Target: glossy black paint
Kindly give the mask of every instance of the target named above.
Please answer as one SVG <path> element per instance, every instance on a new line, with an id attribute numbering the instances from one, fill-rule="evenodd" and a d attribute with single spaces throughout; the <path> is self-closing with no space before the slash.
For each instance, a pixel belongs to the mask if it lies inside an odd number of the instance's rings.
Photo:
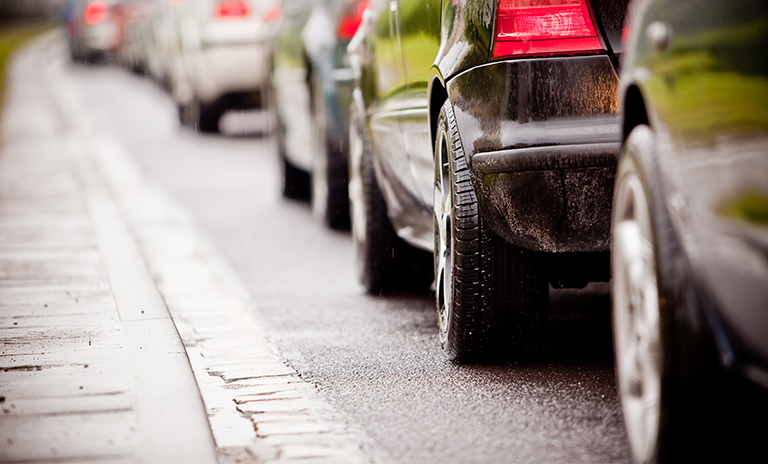
<path id="1" fill-rule="evenodd" d="M 420 248 L 432 250 L 433 147 L 437 114 L 447 98 L 451 102 L 471 169 L 474 188 L 484 215 L 494 232 L 513 244 L 548 252 L 607 252 L 609 243 L 609 214 L 616 154 L 620 140 L 617 94 L 618 85 L 617 60 L 612 47 L 623 20 L 625 2 L 593 1 L 596 18 L 606 46 L 605 52 L 587 55 L 493 60 L 491 54 L 497 7 L 497 0 L 455 1 L 391 0 L 373 2 L 364 44 L 357 50 L 360 57 L 359 82 L 362 98 L 358 104 L 367 116 L 378 179 L 388 204 L 391 221 L 402 237 Z M 498 168 L 512 165 L 517 157 L 526 158 L 530 170 Z M 498 158 L 497 168 L 487 171 L 488 156 Z M 599 155 L 594 155 L 594 144 L 600 144 Z M 474 163 L 476 155 L 485 160 Z"/>
<path id="2" fill-rule="evenodd" d="M 461 73 L 448 83 L 448 95 L 453 104 L 465 147 L 472 147 L 470 157 L 475 178 L 475 190 L 485 217 L 494 232 L 512 243 L 530 249 L 554 252 L 607 251 L 608 247 L 610 203 L 619 138 L 616 95 L 619 80 L 608 56 L 585 56 L 581 57 L 533 59 L 493 62 Z M 484 166 L 491 155 L 497 161 L 491 170 Z M 523 166 L 514 167 L 523 158 Z"/>
<path id="3" fill-rule="evenodd" d="M 768 41 L 768 5 L 759 0 L 711 1 L 700 2 L 655 0 L 632 2 L 631 34 L 623 70 L 621 95 L 624 102 L 624 136 L 637 124 L 650 124 L 655 136 L 649 181 L 660 209 L 669 219 L 674 244 L 659 260 L 661 276 L 677 276 L 663 283 L 662 294 L 678 301 L 679 342 L 670 348 L 677 355 L 692 361 L 689 347 L 704 340 L 716 348 L 720 364 L 764 387 L 768 387 L 768 186 L 768 52 L 764 44 Z"/>

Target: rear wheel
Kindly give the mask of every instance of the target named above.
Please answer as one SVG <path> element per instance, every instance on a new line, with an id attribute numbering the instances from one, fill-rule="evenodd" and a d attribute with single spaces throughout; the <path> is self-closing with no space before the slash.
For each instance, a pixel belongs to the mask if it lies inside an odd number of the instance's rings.
<path id="1" fill-rule="evenodd" d="M 435 184 L 434 207 L 436 299 L 441 344 L 455 360 L 464 362 L 488 360 L 499 355 L 517 357 L 542 351 L 545 336 L 548 300 L 548 289 L 543 254 L 512 245 L 493 234 L 479 212 L 479 206 L 471 182 L 469 171 L 450 102 L 445 102 L 438 121 L 435 149 Z"/>
<path id="2" fill-rule="evenodd" d="M 390 222 L 385 201 L 379 188 L 375 173 L 370 145 L 360 116 L 353 105 L 351 114 L 349 170 L 350 177 L 349 190 L 352 235 L 355 252 L 356 267 L 359 280 L 369 294 L 379 294 L 399 290 L 413 290 L 426 289 L 432 281 L 431 257 L 429 253 L 414 248 L 398 237 Z"/>
<path id="3" fill-rule="evenodd" d="M 215 104 L 206 104 L 202 102 L 197 98 L 193 98 L 191 102 L 178 105 L 178 115 L 182 124 L 188 126 L 194 130 L 206 133 L 215 133 L 219 131 L 219 120 L 221 116 L 221 111 Z"/>
<path id="4" fill-rule="evenodd" d="M 198 129 L 204 133 L 219 133 L 219 121 L 221 118 L 222 112 L 215 104 L 209 104 L 199 103 L 198 106 L 199 110 Z"/>

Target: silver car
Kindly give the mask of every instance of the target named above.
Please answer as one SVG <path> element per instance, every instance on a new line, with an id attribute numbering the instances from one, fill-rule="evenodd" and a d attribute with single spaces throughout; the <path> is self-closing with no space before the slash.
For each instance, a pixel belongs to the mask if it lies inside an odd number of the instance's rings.
<path id="1" fill-rule="evenodd" d="M 187 0 L 182 4 L 172 9 L 171 28 L 176 34 L 175 41 L 170 44 L 167 63 L 169 84 L 172 95 L 178 107 L 181 121 L 203 132 L 217 132 L 220 117 L 228 110 L 260 108 L 264 101 L 264 94 L 268 76 L 269 43 L 272 26 L 265 18 L 269 5 L 267 1 L 245 0 Z"/>

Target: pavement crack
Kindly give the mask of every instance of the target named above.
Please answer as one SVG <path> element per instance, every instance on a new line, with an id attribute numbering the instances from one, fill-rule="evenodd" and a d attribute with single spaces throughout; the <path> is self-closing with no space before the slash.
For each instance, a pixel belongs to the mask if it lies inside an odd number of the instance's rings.
<path id="1" fill-rule="evenodd" d="M 48 369 L 54 366 L 31 365 L 23 365 L 25 366 L 4 367 L 2 368 L 4 372 L 19 371 L 41 371 L 44 369 Z"/>

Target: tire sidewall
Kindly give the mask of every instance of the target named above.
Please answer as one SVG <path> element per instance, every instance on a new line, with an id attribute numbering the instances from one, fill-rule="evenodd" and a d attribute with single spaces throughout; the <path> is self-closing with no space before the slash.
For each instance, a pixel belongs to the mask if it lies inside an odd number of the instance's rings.
<path id="1" fill-rule="evenodd" d="M 684 255 L 681 241 L 667 205 L 670 189 L 661 173 L 658 143 L 658 137 L 650 127 L 643 125 L 634 128 L 625 142 L 620 155 L 615 192 L 619 192 L 619 184 L 632 172 L 640 181 L 646 198 L 651 224 L 659 304 L 659 328 L 661 380 L 659 422 L 655 452 L 650 459 L 654 461 L 684 460 L 696 455 L 705 458 L 704 454 L 695 454 L 691 446 L 698 442 L 696 436 L 703 425 L 693 418 L 692 413 L 705 420 L 707 407 L 701 404 L 704 378 L 711 374 L 705 360 L 706 349 L 702 339 L 691 331 L 688 321 L 697 310 L 699 302 L 691 277 L 690 266 Z M 706 449 L 707 445 L 699 445 L 700 450 Z"/>

